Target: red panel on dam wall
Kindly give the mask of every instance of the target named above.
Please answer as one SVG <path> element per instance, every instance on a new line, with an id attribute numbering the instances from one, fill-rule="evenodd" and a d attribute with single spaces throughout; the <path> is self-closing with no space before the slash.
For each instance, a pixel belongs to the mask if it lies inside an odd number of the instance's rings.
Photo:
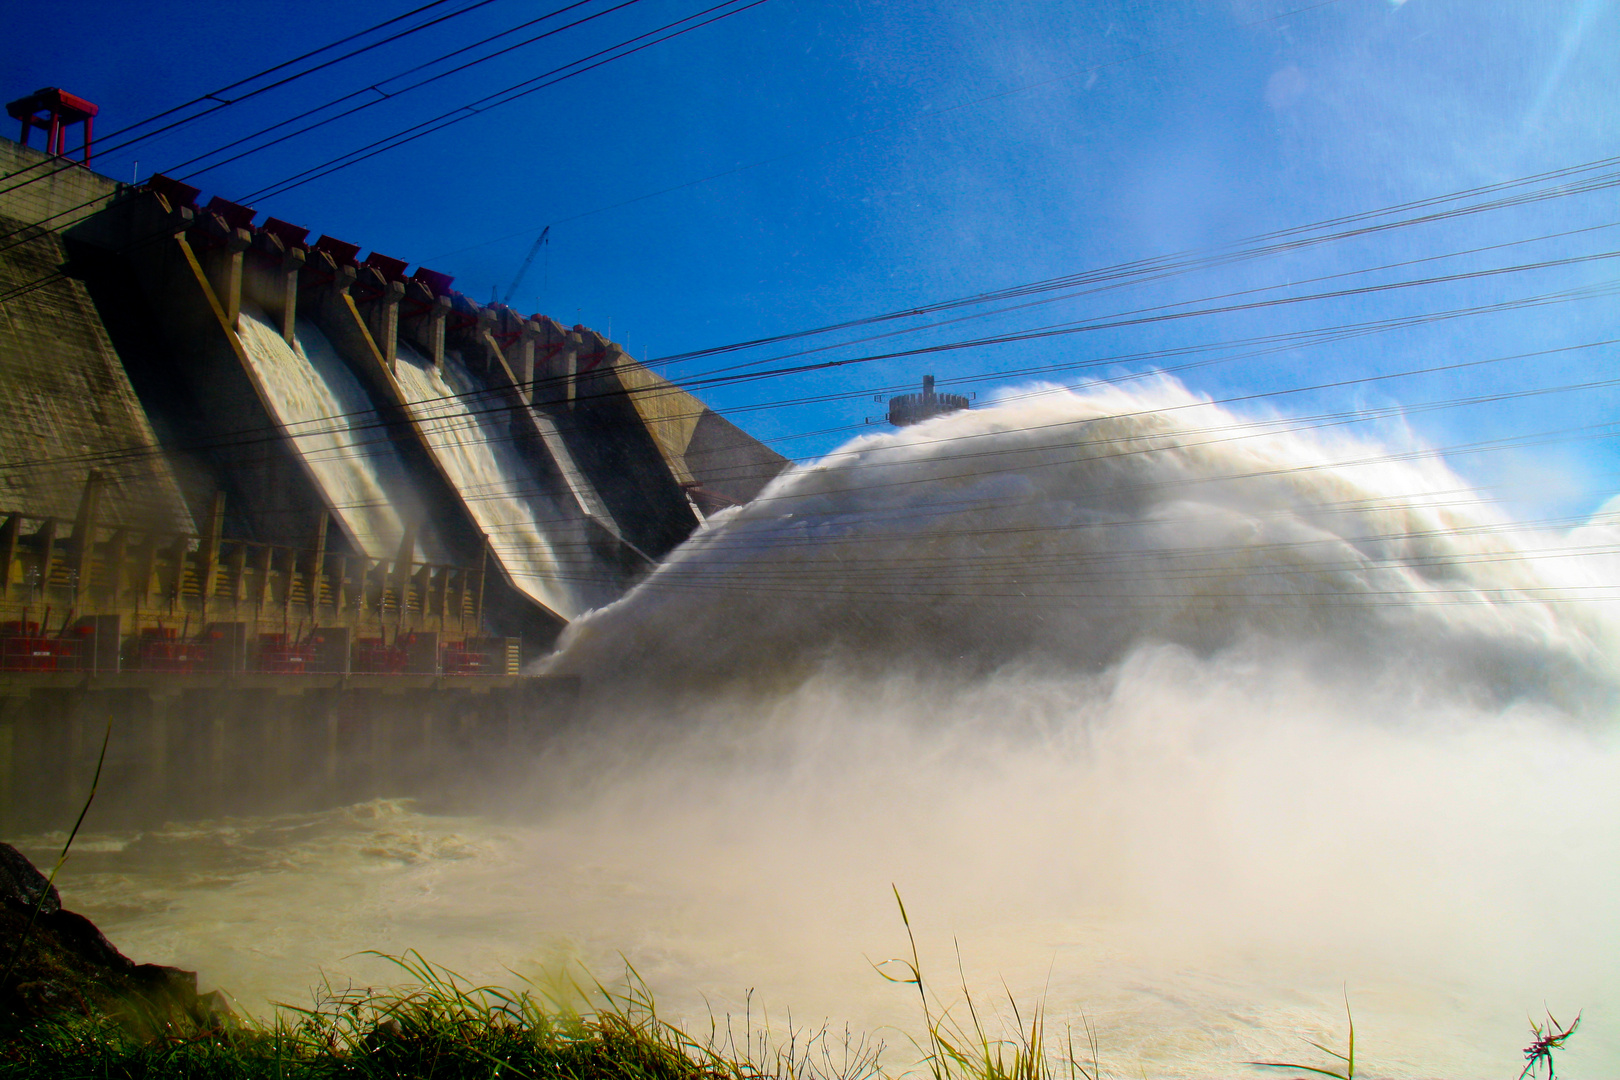
<path id="1" fill-rule="evenodd" d="M 364 261 L 363 265 L 376 269 L 388 281 L 402 281 L 406 279 L 404 272 L 407 265 L 405 261 L 390 257 L 373 251 Z"/>
<path id="2" fill-rule="evenodd" d="M 207 211 L 218 215 L 232 228 L 250 228 L 256 212 L 253 208 L 240 205 L 215 195 L 206 206 Z"/>
<path id="3" fill-rule="evenodd" d="M 360 245 L 347 242 L 323 234 L 316 242 L 312 249 L 329 254 L 338 265 L 350 265 L 354 264 L 360 250 Z"/>
<path id="4" fill-rule="evenodd" d="M 309 228 L 297 226 L 274 217 L 269 217 L 261 227 L 262 231 L 274 236 L 287 247 L 299 247 L 303 245 L 310 231 Z"/>

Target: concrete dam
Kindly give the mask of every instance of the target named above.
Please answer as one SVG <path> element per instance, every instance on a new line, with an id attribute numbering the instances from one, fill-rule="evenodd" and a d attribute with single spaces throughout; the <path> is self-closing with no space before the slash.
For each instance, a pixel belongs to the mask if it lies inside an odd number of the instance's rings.
<path id="1" fill-rule="evenodd" d="M 446 276 L 159 177 L 126 186 L 64 157 L 0 138 L 0 822 L 0 828 L 51 824 L 83 791 L 110 723 L 104 788 L 181 812 L 223 812 L 237 802 L 385 794 L 454 746 L 508 745 L 565 716 L 574 685 L 520 674 L 574 617 L 617 598 L 719 508 L 749 501 L 787 462 L 594 330 L 467 299 Z"/>

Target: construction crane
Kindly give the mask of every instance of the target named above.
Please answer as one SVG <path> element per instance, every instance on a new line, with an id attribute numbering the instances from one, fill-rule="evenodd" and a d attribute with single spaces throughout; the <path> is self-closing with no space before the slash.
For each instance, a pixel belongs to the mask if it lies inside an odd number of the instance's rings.
<path id="1" fill-rule="evenodd" d="M 503 305 L 510 307 L 513 298 L 524 277 L 541 249 L 548 242 L 549 230 L 549 224 L 542 231 L 530 249 L 514 278 L 502 301 Z"/>

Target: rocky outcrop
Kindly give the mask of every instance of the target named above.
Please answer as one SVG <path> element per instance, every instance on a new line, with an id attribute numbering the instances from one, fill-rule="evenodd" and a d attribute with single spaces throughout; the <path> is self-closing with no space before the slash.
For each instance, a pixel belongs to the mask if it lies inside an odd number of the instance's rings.
<path id="1" fill-rule="evenodd" d="M 28 859 L 8 844 L 0 843 L 0 901 L 10 907 L 20 907 L 30 910 L 38 903 L 41 915 L 51 915 L 60 910 L 60 897 L 48 878 L 37 870 Z"/>
<path id="2" fill-rule="evenodd" d="M 149 1038 L 177 1029 L 190 1031 L 230 1023 L 231 1011 L 219 993 L 197 994 L 195 972 L 153 964 L 137 964 L 118 951 L 88 918 L 62 908 L 59 895 L 46 877 L 15 849 L 0 842 L 0 1000 L 0 1037 L 18 1034 L 34 1022 L 67 1014 L 112 1019 L 138 1037 Z"/>

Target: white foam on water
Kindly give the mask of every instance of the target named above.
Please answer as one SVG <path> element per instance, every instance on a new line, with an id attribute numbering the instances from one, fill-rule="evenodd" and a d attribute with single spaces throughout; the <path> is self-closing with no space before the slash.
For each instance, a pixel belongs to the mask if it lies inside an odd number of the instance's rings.
<path id="1" fill-rule="evenodd" d="M 1251 1059 L 1331 1065 L 1301 1039 L 1344 1047 L 1344 996 L 1356 1016 L 1358 1076 L 1515 1076 L 1531 1015 L 1584 1016 L 1558 1067 L 1567 1076 L 1611 1076 L 1620 1065 L 1620 743 L 1615 722 L 1614 506 L 1568 534 L 1522 529 L 1478 497 L 1432 456 L 1235 417 L 1169 384 L 1135 395 L 1105 390 L 980 411 L 865 440 L 775 482 L 754 504 L 718 516 L 625 599 L 574 623 L 551 667 L 585 674 L 591 714 L 478 818 L 438 819 L 393 803 L 271 822 L 220 822 L 151 833 L 73 866 L 62 890 L 132 955 L 191 966 L 251 1000 L 302 999 L 317 967 L 342 978 L 387 979 L 358 949 L 416 949 L 479 980 L 545 973 L 570 958 L 612 977 L 623 954 L 651 984 L 667 1016 L 706 1034 L 709 1016 L 769 1007 L 773 1022 L 850 1024 L 886 1039 L 895 1071 L 918 1060 L 905 1034 L 921 1034 L 913 988 L 884 982 L 870 964 L 910 953 L 890 886 L 905 898 L 929 982 L 961 1017 L 958 967 L 985 1012 L 1046 1001 L 1049 1033 L 1090 1022 L 1108 1075 L 1257 1077 Z"/>

